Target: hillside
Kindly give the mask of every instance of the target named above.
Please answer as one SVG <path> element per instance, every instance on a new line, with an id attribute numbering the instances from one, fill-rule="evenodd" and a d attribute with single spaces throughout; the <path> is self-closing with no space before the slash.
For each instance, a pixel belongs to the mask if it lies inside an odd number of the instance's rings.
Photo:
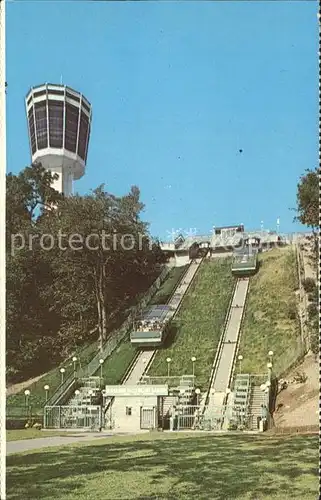
<path id="1" fill-rule="evenodd" d="M 268 361 L 268 353 L 271 349 L 274 353 L 273 360 L 273 369 L 276 374 L 281 374 L 302 352 L 300 332 L 300 325 L 298 315 L 298 303 L 296 293 L 298 289 L 298 279 L 295 250 L 291 247 L 277 248 L 259 255 L 259 271 L 251 280 L 242 329 L 239 353 L 243 355 L 242 368 L 243 373 L 263 373 L 267 371 L 266 365 Z"/>
<path id="2" fill-rule="evenodd" d="M 220 338 L 235 280 L 231 273 L 231 258 L 217 258 L 207 262 L 203 262 L 195 279 L 183 300 L 181 308 L 173 323 L 172 329 L 166 340 L 163 348 L 159 349 L 147 375 L 154 376 L 167 375 L 167 364 L 166 359 L 170 356 L 171 360 L 170 375 L 192 374 L 192 366 L 191 357 L 196 357 L 195 367 L 196 383 L 199 387 L 206 388 L 207 386 L 218 343 Z"/>

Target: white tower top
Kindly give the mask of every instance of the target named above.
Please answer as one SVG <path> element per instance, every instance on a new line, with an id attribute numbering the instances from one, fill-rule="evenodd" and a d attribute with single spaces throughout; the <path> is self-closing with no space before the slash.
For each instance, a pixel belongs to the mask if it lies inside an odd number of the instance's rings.
<path id="1" fill-rule="evenodd" d="M 82 94 L 64 85 L 44 84 L 30 89 L 26 97 L 26 107 L 32 163 L 41 163 L 43 167 L 59 175 L 59 179 L 53 183 L 53 187 L 67 196 L 72 195 L 72 182 L 84 176 L 89 142 L 92 112 L 90 103 Z"/>

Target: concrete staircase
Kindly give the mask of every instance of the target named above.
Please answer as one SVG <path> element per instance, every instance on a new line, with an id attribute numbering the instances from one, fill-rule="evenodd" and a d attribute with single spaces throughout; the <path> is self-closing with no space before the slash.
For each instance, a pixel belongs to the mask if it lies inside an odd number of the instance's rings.
<path id="1" fill-rule="evenodd" d="M 79 394 L 75 394 L 70 398 L 66 404 L 68 406 L 88 406 L 97 405 L 99 404 L 100 396 L 100 389 L 96 388 L 80 387 L 79 389 L 78 387 Z M 91 391 L 92 389 L 93 393 L 91 396 L 89 393 L 90 389 Z"/>
<path id="2" fill-rule="evenodd" d="M 265 403 L 264 398 L 262 391 L 259 386 L 252 385 L 251 392 L 249 408 L 249 412 L 251 416 L 251 420 L 249 426 L 250 430 L 258 430 L 257 419 L 259 416 L 260 418 L 262 413 L 261 406 L 261 405 Z"/>

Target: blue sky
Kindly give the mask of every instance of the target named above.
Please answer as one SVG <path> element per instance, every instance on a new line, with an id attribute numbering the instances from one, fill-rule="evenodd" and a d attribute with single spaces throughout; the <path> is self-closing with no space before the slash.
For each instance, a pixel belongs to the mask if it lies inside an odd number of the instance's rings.
<path id="1" fill-rule="evenodd" d="M 292 231 L 303 228 L 292 223 L 297 181 L 306 168 L 315 168 L 318 163 L 318 35 L 316 2 L 160 2 L 118 3 L 28 1 L 7 3 L 7 104 L 8 170 L 16 173 L 30 162 L 24 103 L 24 97 L 31 86 L 46 82 L 59 83 L 62 74 L 64 83 L 84 93 L 93 106 L 93 119 L 86 175 L 75 183 L 75 190 L 83 194 L 103 183 L 114 194 L 125 194 L 133 183 L 140 187 L 145 208 L 144 219 L 150 221 L 152 235 L 167 238 L 172 229 L 207 233 L 213 225 L 244 223 L 247 229 L 259 228 L 262 219 L 266 228 L 275 229 L 276 217 L 280 217 L 280 231 Z"/>

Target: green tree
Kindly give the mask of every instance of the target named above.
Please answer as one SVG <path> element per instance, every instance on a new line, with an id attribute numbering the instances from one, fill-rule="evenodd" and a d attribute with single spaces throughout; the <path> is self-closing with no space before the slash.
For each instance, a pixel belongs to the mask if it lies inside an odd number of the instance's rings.
<path id="1" fill-rule="evenodd" d="M 319 168 L 314 170 L 306 170 L 304 175 L 301 176 L 297 187 L 297 215 L 296 219 L 301 223 L 310 227 L 314 230 L 319 226 Z"/>
<path id="2" fill-rule="evenodd" d="M 127 195 L 117 197 L 105 191 L 104 186 L 100 186 L 88 195 L 65 198 L 51 188 L 54 177 L 39 165 L 34 165 L 25 169 L 17 176 L 11 174 L 7 175 L 7 364 L 9 377 L 33 375 L 42 371 L 66 357 L 85 341 L 98 339 L 100 346 L 104 343 L 119 321 L 127 307 L 137 300 L 137 295 L 145 291 L 156 277 L 164 260 L 164 256 L 157 242 L 152 241 L 148 231 L 148 224 L 140 220 L 143 208 L 138 187 L 133 186 Z M 12 236 L 16 234 L 22 235 L 26 244 L 18 248 L 12 247 Z"/>

